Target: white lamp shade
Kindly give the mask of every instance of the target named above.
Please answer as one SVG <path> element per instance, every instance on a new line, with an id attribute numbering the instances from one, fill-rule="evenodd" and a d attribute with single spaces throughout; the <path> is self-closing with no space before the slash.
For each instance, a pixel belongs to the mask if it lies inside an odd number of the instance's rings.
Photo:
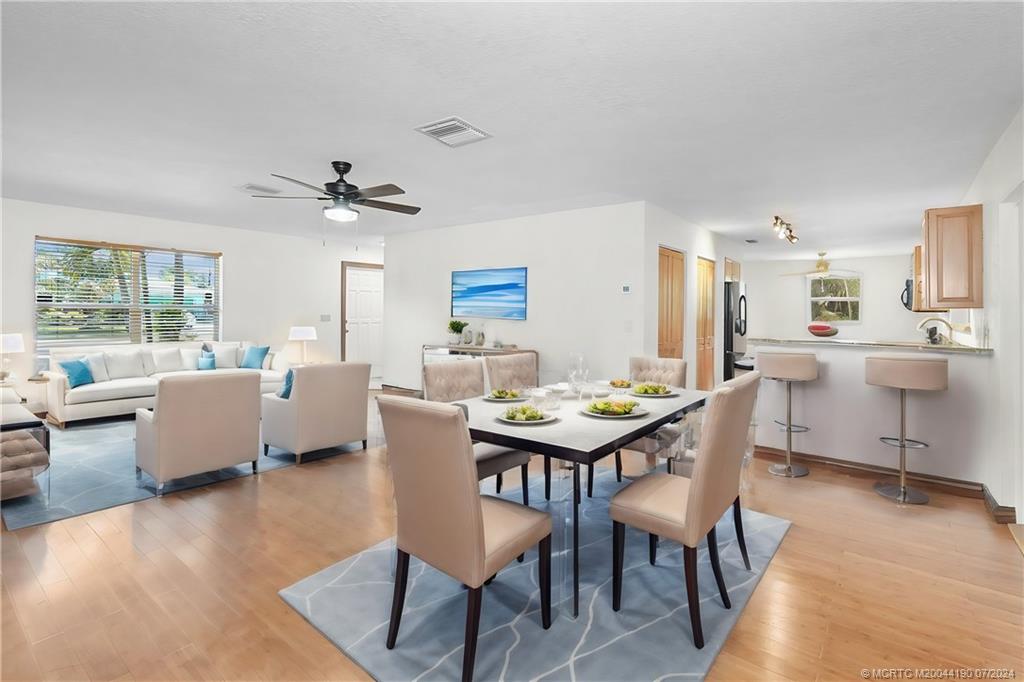
<path id="1" fill-rule="evenodd" d="M 19 333 L 12 333 L 10 334 L 4 334 L 0 335 L 0 352 L 5 353 L 21 353 L 25 352 L 23 335 Z"/>
<path id="2" fill-rule="evenodd" d="M 291 341 L 313 341 L 317 340 L 316 328 L 309 326 L 297 326 L 290 328 L 288 340 Z"/>

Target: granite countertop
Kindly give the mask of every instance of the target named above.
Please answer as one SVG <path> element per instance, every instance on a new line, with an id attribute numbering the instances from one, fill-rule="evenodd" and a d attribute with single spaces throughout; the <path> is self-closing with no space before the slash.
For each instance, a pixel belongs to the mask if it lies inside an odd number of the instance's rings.
<path id="1" fill-rule="evenodd" d="M 930 352 L 948 353 L 991 354 L 994 350 L 990 348 L 981 348 L 952 343 L 930 344 L 926 342 L 904 341 L 881 341 L 859 340 L 813 337 L 815 338 L 789 339 L 757 338 L 748 338 L 748 343 L 767 345 L 814 345 L 848 347 L 892 348 L 897 349 L 918 350 Z"/>

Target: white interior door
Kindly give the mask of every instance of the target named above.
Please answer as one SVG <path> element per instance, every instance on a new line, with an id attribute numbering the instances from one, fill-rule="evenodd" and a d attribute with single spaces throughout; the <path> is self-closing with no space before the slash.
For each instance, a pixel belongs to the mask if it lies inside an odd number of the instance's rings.
<path id="1" fill-rule="evenodd" d="M 384 278 L 383 269 L 363 268 L 348 265 L 346 273 L 346 360 L 367 362 L 371 363 L 371 378 L 378 379 L 383 376 L 382 354 L 383 332 L 383 290 Z"/>

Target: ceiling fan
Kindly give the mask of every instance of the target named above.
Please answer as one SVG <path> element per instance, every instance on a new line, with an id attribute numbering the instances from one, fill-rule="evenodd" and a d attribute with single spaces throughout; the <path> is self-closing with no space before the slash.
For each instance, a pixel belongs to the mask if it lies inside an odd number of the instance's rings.
<path id="1" fill-rule="evenodd" d="M 357 221 L 359 213 L 352 205 L 386 210 L 411 215 L 418 214 L 420 207 L 374 200 L 378 197 L 384 197 L 404 194 L 404 190 L 396 185 L 390 184 L 361 188 L 346 181 L 344 176 L 351 170 L 352 164 L 345 161 L 333 161 L 331 165 L 338 176 L 337 180 L 327 182 L 321 187 L 292 178 L 273 173 L 270 175 L 319 193 L 315 196 L 251 195 L 255 198 L 290 199 L 307 199 L 332 202 L 331 206 L 324 207 L 323 214 L 328 219 L 341 222 Z"/>
<path id="2" fill-rule="evenodd" d="M 815 264 L 815 270 L 795 273 L 786 273 L 781 276 L 811 276 L 826 277 L 830 271 L 830 262 L 825 259 L 826 252 L 822 251 L 818 253 L 818 259 Z"/>

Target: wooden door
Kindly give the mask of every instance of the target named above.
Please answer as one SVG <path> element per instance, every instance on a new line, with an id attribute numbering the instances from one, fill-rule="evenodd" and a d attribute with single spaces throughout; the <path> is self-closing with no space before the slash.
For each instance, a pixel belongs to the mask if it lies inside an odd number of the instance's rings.
<path id="1" fill-rule="evenodd" d="M 667 358 L 683 358 L 683 346 L 685 286 L 685 254 L 665 247 L 659 247 L 659 307 L 658 330 L 658 357 Z"/>
<path id="2" fill-rule="evenodd" d="M 715 331 L 715 262 L 704 258 L 698 258 L 697 283 L 698 287 L 697 298 L 697 390 L 710 390 L 714 387 L 715 379 L 714 365 Z"/>
<path id="3" fill-rule="evenodd" d="M 928 210 L 925 215 L 923 235 L 923 255 L 925 302 L 926 308 L 982 308 L 983 302 L 982 205 L 972 205 Z"/>

